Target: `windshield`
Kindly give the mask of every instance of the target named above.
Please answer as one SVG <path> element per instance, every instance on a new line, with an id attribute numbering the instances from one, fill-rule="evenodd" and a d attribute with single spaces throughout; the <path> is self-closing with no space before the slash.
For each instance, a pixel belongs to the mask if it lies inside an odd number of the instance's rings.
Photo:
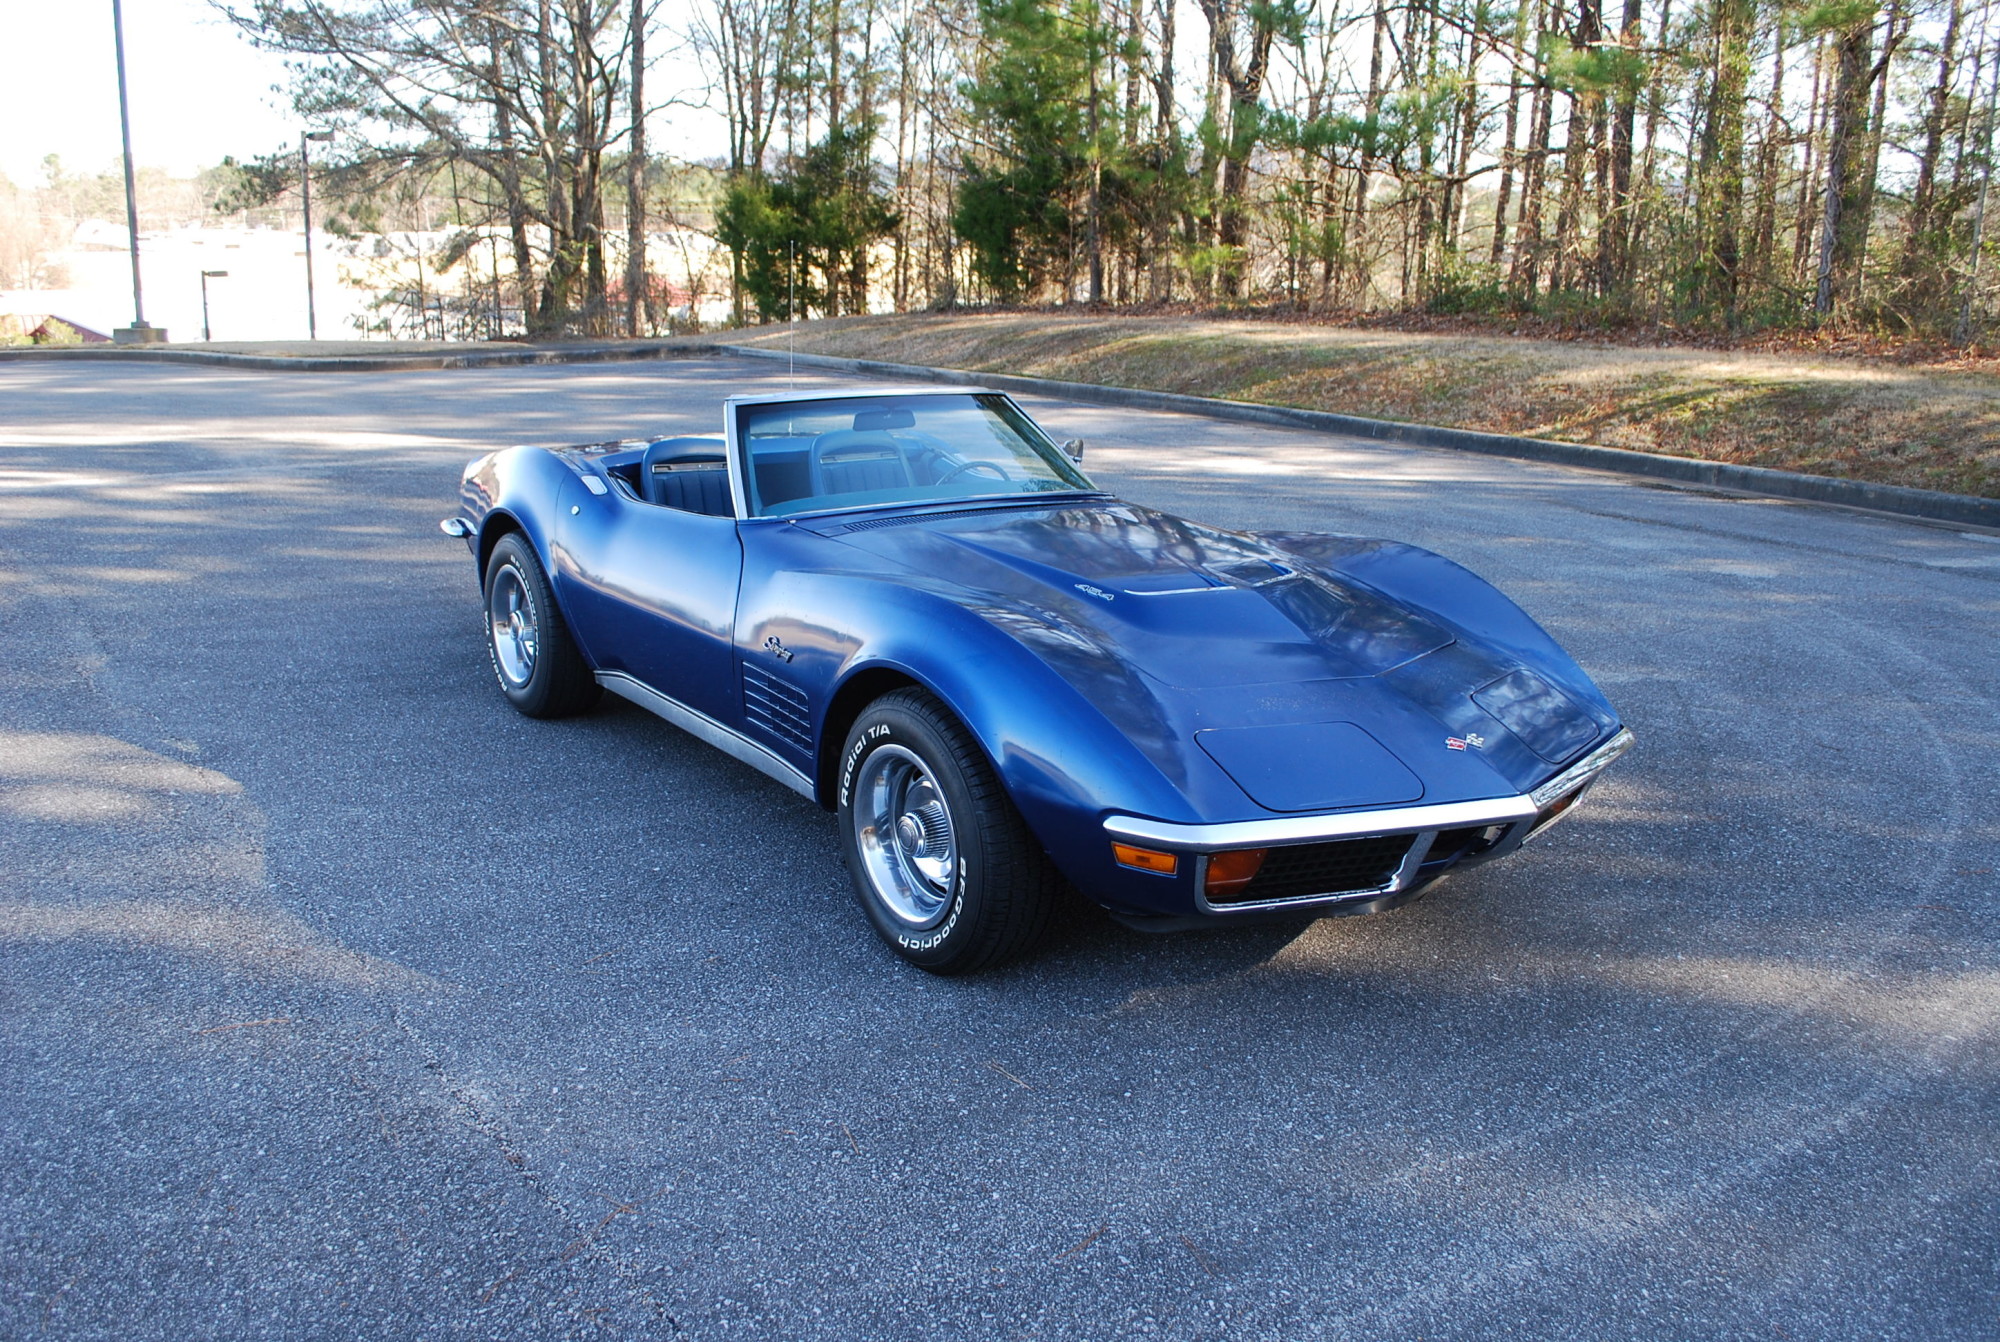
<path id="1" fill-rule="evenodd" d="M 866 397 L 740 406 L 738 432 L 744 455 L 751 515 L 782 516 L 801 512 L 901 503 L 923 503 L 1054 492 L 1091 491 L 1094 487 L 1058 448 L 1006 397 L 990 393 Z"/>

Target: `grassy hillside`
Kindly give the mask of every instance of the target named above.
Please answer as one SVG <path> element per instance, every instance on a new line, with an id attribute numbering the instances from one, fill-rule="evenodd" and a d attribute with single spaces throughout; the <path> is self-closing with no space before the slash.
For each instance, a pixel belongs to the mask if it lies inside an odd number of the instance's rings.
<path id="1" fill-rule="evenodd" d="M 1906 363 L 1877 358 L 1600 344 L 1482 334 L 1437 333 L 1175 317 L 1066 316 L 1036 313 L 852 318 L 802 325 L 795 338 L 798 351 L 1144 388 L 1594 444 L 2000 498 L 2000 374 L 1989 366 Z M 749 334 L 745 343 L 782 343 L 782 331 Z"/>

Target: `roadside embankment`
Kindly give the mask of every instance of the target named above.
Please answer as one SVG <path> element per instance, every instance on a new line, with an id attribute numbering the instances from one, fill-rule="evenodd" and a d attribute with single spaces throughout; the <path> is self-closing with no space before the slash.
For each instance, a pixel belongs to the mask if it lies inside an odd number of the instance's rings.
<path id="1" fill-rule="evenodd" d="M 2000 375 L 1978 367 L 1939 367 L 1860 358 L 1741 352 L 1190 318 L 1008 313 L 849 318 L 748 332 L 730 343 L 782 347 L 788 342 L 807 353 L 1144 389 L 1600 446 L 1984 497 L 2000 497 Z"/>

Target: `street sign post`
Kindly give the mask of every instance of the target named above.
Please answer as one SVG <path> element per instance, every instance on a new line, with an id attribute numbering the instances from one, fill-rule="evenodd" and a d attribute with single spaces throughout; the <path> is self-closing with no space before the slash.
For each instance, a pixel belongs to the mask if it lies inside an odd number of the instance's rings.
<path id="1" fill-rule="evenodd" d="M 208 282 L 209 278 L 220 278 L 229 276 L 228 270 L 205 270 L 200 271 L 201 279 L 202 311 L 203 319 L 203 339 L 205 343 L 212 339 L 210 324 Z"/>

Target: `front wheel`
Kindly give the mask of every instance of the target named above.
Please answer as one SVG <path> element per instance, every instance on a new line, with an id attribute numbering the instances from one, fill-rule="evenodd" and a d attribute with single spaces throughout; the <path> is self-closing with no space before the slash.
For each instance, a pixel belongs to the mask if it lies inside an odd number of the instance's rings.
<path id="1" fill-rule="evenodd" d="M 841 756 L 838 809 L 846 857 L 858 898 L 875 929 L 900 956 L 925 970 L 945 976 L 975 972 L 1023 954 L 1041 937 L 1056 901 L 1059 879 L 970 733 L 932 695 L 915 688 L 893 692 L 868 707 L 854 723 Z"/>
<path id="2" fill-rule="evenodd" d="M 530 717 L 551 718 L 577 713 L 593 705 L 602 693 L 556 606 L 548 580 L 531 545 L 518 533 L 509 533 L 495 544 L 487 564 L 484 583 L 490 660 L 503 693 L 517 710 Z"/>

